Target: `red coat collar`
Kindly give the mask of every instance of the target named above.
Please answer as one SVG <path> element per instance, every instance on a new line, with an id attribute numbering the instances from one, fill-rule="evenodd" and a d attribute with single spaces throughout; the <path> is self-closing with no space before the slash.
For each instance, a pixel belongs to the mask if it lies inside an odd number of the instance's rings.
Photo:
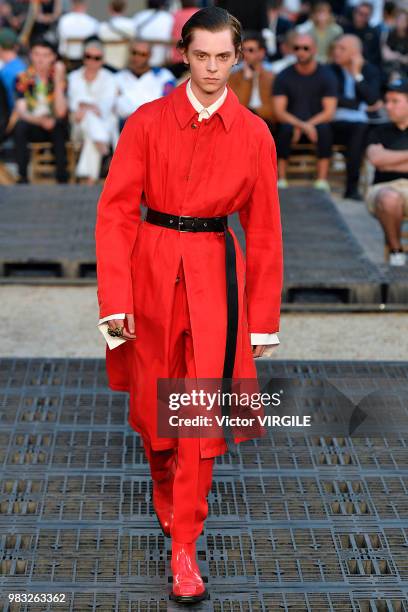
<path id="1" fill-rule="evenodd" d="M 172 99 L 174 111 L 181 128 L 185 128 L 188 123 L 195 115 L 196 111 L 189 100 L 186 92 L 187 80 L 185 80 L 172 91 L 169 95 Z M 230 129 L 240 104 L 238 98 L 232 89 L 227 85 L 228 92 L 224 102 L 214 114 L 219 114 L 222 120 L 224 127 L 227 133 Z M 207 120 L 210 121 L 212 117 Z"/>

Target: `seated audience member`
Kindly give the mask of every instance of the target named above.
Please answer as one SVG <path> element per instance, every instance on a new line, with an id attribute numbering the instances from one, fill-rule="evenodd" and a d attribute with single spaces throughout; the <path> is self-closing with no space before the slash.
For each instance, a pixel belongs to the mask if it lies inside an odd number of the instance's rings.
<path id="1" fill-rule="evenodd" d="M 328 62 L 330 51 L 335 40 L 343 33 L 343 29 L 336 23 L 329 2 L 317 2 L 312 8 L 310 19 L 303 24 L 297 27 L 296 30 L 302 33 L 306 33 L 311 34 L 316 41 L 317 45 L 317 61 L 324 63 Z"/>
<path id="2" fill-rule="evenodd" d="M 286 169 L 292 143 L 305 142 L 315 143 L 317 151 L 317 179 L 313 185 L 317 188 L 329 191 L 329 185 L 327 179 L 332 149 L 332 135 L 329 123 L 332 119 L 336 108 L 336 81 L 333 74 L 329 68 L 318 63 L 315 58 L 316 50 L 316 44 L 313 38 L 307 34 L 297 34 L 294 40 L 294 52 L 298 61 L 284 70 L 275 78 L 273 96 L 276 119 L 280 124 L 277 136 L 279 187 L 287 187 Z"/>
<path id="3" fill-rule="evenodd" d="M 272 62 L 281 59 L 283 55 L 281 46 L 288 32 L 293 29 L 293 23 L 288 19 L 279 13 L 282 7 L 282 0 L 268 0 L 267 5 L 267 9 L 268 27 L 262 30 L 262 34 L 265 40 L 268 58 Z"/>
<path id="4" fill-rule="evenodd" d="M 395 27 L 396 17 L 398 12 L 397 7 L 394 1 L 388 0 L 384 2 L 383 11 L 383 19 L 379 26 L 380 31 L 381 35 L 381 38 L 383 41 L 385 36 Z"/>
<path id="5" fill-rule="evenodd" d="M 240 102 L 245 106 L 267 121 L 273 121 L 272 84 L 274 76 L 272 72 L 262 67 L 266 52 L 265 43 L 262 35 L 256 32 L 249 32 L 244 35 L 242 44 L 243 60 L 239 70 L 234 71 L 230 76 L 229 81 L 229 85 L 236 93 Z"/>
<path id="6" fill-rule="evenodd" d="M 30 34 L 30 43 L 34 40 L 49 34 L 51 29 L 56 25 L 62 13 L 62 0 L 39 0 L 33 4 L 34 10 L 34 20 L 33 27 Z"/>
<path id="7" fill-rule="evenodd" d="M 274 75 L 276 75 L 283 71 L 286 68 L 296 63 L 297 59 L 295 54 L 293 50 L 294 40 L 297 34 L 293 28 L 292 30 L 288 31 L 285 37 L 280 46 L 282 57 L 270 63 L 269 68 Z"/>
<path id="8" fill-rule="evenodd" d="M 17 49 L 17 36 L 15 32 L 9 28 L 2 28 L 0 31 L 0 60 L 2 63 L 0 70 L 0 79 L 6 88 L 9 110 L 12 111 L 15 103 L 15 83 L 17 75 L 26 69 L 26 63 L 18 56 Z"/>
<path id="9" fill-rule="evenodd" d="M 0 1 L 0 26 L 9 28 L 18 33 L 21 29 L 25 20 L 25 15 L 27 8 L 27 3 L 24 8 L 17 6 L 18 3 L 5 0 Z"/>
<path id="10" fill-rule="evenodd" d="M 68 75 L 68 99 L 72 125 L 72 139 L 83 143 L 75 173 L 78 178 L 87 178 L 87 184 L 91 185 L 97 182 L 100 175 L 102 158 L 108 154 L 111 146 L 115 149 L 119 135 L 117 118 L 114 112 L 115 97 L 117 90 L 114 74 L 103 66 L 103 45 L 97 40 L 90 40 L 85 44 L 83 66 Z"/>
<path id="11" fill-rule="evenodd" d="M 59 42 L 59 52 L 62 57 L 68 59 L 71 68 L 77 68 L 82 64 L 83 50 L 84 46 L 82 42 L 68 42 L 72 39 L 77 39 L 80 41 L 84 41 L 88 38 L 97 34 L 99 27 L 99 22 L 87 13 L 88 9 L 88 4 L 87 0 L 71 0 L 71 11 L 65 14 L 59 19 L 57 31 Z"/>
<path id="12" fill-rule="evenodd" d="M 173 13 L 173 28 L 171 32 L 171 36 L 173 40 L 179 40 L 181 37 L 181 31 L 185 23 L 199 10 L 198 5 L 198 0 L 181 0 L 181 8 L 177 10 Z M 177 79 L 185 70 L 185 65 L 183 61 L 183 58 L 179 50 L 174 45 L 170 51 L 168 68 L 172 71 Z"/>
<path id="13" fill-rule="evenodd" d="M 116 111 L 120 119 L 120 130 L 129 115 L 135 111 L 140 105 L 168 94 L 176 85 L 174 74 L 164 67 L 150 67 L 149 62 L 151 51 L 151 45 L 147 42 L 139 41 L 141 42 L 134 41 L 131 45 L 130 50 L 129 67 L 115 74 L 115 79 L 118 91 L 115 104 Z"/>
<path id="14" fill-rule="evenodd" d="M 198 0 L 181 0 L 182 7 L 178 10 L 175 11 L 173 15 L 174 19 L 171 37 L 174 40 L 179 40 L 181 37 L 182 28 L 187 20 L 196 12 L 199 10 L 198 6 Z M 182 56 L 176 46 L 173 46 L 170 51 L 169 62 L 168 68 L 172 71 L 177 79 L 185 70 L 185 65 L 183 61 Z"/>
<path id="15" fill-rule="evenodd" d="M 136 40 L 140 39 L 148 41 L 160 40 L 171 41 L 171 36 L 173 27 L 174 19 L 173 15 L 166 9 L 166 0 L 148 0 L 148 8 L 137 12 L 133 18 L 134 28 L 134 36 Z M 150 66 L 163 66 L 167 61 L 170 47 L 166 44 L 153 44 L 150 61 Z"/>
<path id="16" fill-rule="evenodd" d="M 369 23 L 373 13 L 373 5 L 369 2 L 362 2 L 353 8 L 351 22 L 344 26 L 344 33 L 352 34 L 358 36 L 362 42 L 363 46 L 363 55 L 368 62 L 379 67 L 381 66 L 381 51 L 380 28 L 371 26 Z"/>
<path id="17" fill-rule="evenodd" d="M 7 91 L 3 83 L 0 78 L 0 144 L 6 137 L 7 133 L 6 135 L 10 114 L 10 110 L 7 97 Z"/>
<path id="18" fill-rule="evenodd" d="M 56 178 L 59 183 L 67 182 L 68 178 L 66 166 L 66 144 L 69 134 L 67 115 L 66 84 L 65 66 L 61 61 L 57 61 L 57 55 L 53 45 L 49 42 L 41 39 L 33 42 L 30 52 L 30 64 L 26 71 L 19 74 L 16 79 L 15 90 L 17 99 L 15 105 L 15 113 L 17 117 L 13 132 L 15 147 L 15 155 L 18 167 L 20 183 L 28 183 L 27 171 L 29 159 L 28 142 L 52 141 L 56 164 Z"/>
<path id="19" fill-rule="evenodd" d="M 380 87 L 381 77 L 377 68 L 365 61 L 362 55 L 362 44 L 360 39 L 353 35 L 344 35 L 336 42 L 333 53 L 334 64 L 330 66 L 336 78 L 338 87 L 338 99 L 336 112 L 332 123 L 334 144 L 346 145 L 346 157 L 347 177 L 344 197 L 357 200 L 363 199 L 358 191 L 358 185 L 361 162 L 364 154 L 366 137 L 369 125 L 366 108 L 376 103 L 380 98 Z"/>
<path id="20" fill-rule="evenodd" d="M 406 255 L 403 251 L 401 240 L 401 229 L 404 216 L 408 216 L 408 79 L 393 82 L 387 86 L 386 99 L 386 107 L 390 123 L 376 127 L 369 135 L 368 142 L 367 157 L 375 168 L 374 184 L 368 190 L 366 201 L 369 212 L 377 217 L 383 228 L 386 241 L 390 249 L 390 265 L 404 265 L 406 261 Z"/>
<path id="21" fill-rule="evenodd" d="M 384 41 L 382 46 L 383 68 L 389 80 L 393 80 L 396 78 L 408 78 L 408 11 L 404 10 L 400 10 L 397 14 L 396 18 L 395 27 L 389 31 Z"/>
<path id="22" fill-rule="evenodd" d="M 126 0 L 111 0 L 108 7 L 110 15 L 110 19 L 100 24 L 98 32 L 98 37 L 104 44 L 104 56 L 106 65 L 116 70 L 122 70 L 127 64 L 128 60 L 129 42 L 134 37 L 134 27 L 133 20 L 125 15 L 127 4 Z"/>

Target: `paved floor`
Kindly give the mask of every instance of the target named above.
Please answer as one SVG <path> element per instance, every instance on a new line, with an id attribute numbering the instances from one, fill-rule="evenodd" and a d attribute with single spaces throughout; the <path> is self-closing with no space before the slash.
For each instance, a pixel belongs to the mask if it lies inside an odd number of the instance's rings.
<path id="1" fill-rule="evenodd" d="M 104 356 L 105 342 L 96 326 L 98 313 L 95 286 L 67 287 L 8 285 L 0 285 L 0 291 L 3 319 L 3 330 L 12 329 L 12 334 L 3 333 L 0 345 L 0 356 L 37 357 L 100 357 Z M 280 339 L 282 345 L 273 353 L 277 359 L 353 359 L 406 360 L 408 355 L 407 314 L 392 313 L 378 314 L 290 314 L 282 314 Z"/>

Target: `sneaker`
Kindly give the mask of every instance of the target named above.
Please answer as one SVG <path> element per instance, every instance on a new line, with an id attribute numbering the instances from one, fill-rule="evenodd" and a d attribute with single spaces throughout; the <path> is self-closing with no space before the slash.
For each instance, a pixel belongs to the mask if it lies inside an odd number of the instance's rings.
<path id="1" fill-rule="evenodd" d="M 279 179 L 277 183 L 278 188 L 283 189 L 288 188 L 289 186 L 287 179 L 281 178 L 283 179 Z"/>
<path id="2" fill-rule="evenodd" d="M 389 261 L 389 265 L 396 266 L 404 266 L 406 263 L 406 253 L 402 251 L 392 251 L 390 252 Z"/>
<path id="3" fill-rule="evenodd" d="M 315 189 L 318 189 L 326 192 L 330 192 L 330 186 L 327 180 L 321 179 L 317 179 L 319 180 L 314 181 L 313 186 Z"/>

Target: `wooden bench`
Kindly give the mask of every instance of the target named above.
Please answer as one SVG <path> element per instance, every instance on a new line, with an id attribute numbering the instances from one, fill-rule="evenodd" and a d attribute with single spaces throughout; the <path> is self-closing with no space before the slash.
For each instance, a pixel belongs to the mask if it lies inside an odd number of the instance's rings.
<path id="1" fill-rule="evenodd" d="M 296 143 L 291 146 L 291 154 L 288 160 L 287 173 L 287 177 L 292 185 L 308 185 L 316 179 L 317 164 L 316 145 L 311 143 L 300 144 Z M 346 180 L 346 166 L 345 157 L 346 147 L 343 145 L 333 145 L 332 150 L 332 155 L 328 178 L 330 184 L 333 191 L 343 191 Z M 360 176 L 362 181 L 364 181 L 364 165 L 362 165 Z"/>
<path id="2" fill-rule="evenodd" d="M 9 170 L 3 162 L 0 162 L 0 185 L 11 185 L 15 183 L 16 182 L 16 178 Z"/>
<path id="3" fill-rule="evenodd" d="M 31 152 L 31 183 L 51 183 L 55 182 L 55 160 L 52 148 L 52 142 L 39 142 L 29 143 L 29 148 Z M 69 181 L 71 183 L 75 182 L 75 169 L 79 153 L 79 146 L 69 140 L 66 144 L 67 158 L 67 170 L 70 178 Z"/>

